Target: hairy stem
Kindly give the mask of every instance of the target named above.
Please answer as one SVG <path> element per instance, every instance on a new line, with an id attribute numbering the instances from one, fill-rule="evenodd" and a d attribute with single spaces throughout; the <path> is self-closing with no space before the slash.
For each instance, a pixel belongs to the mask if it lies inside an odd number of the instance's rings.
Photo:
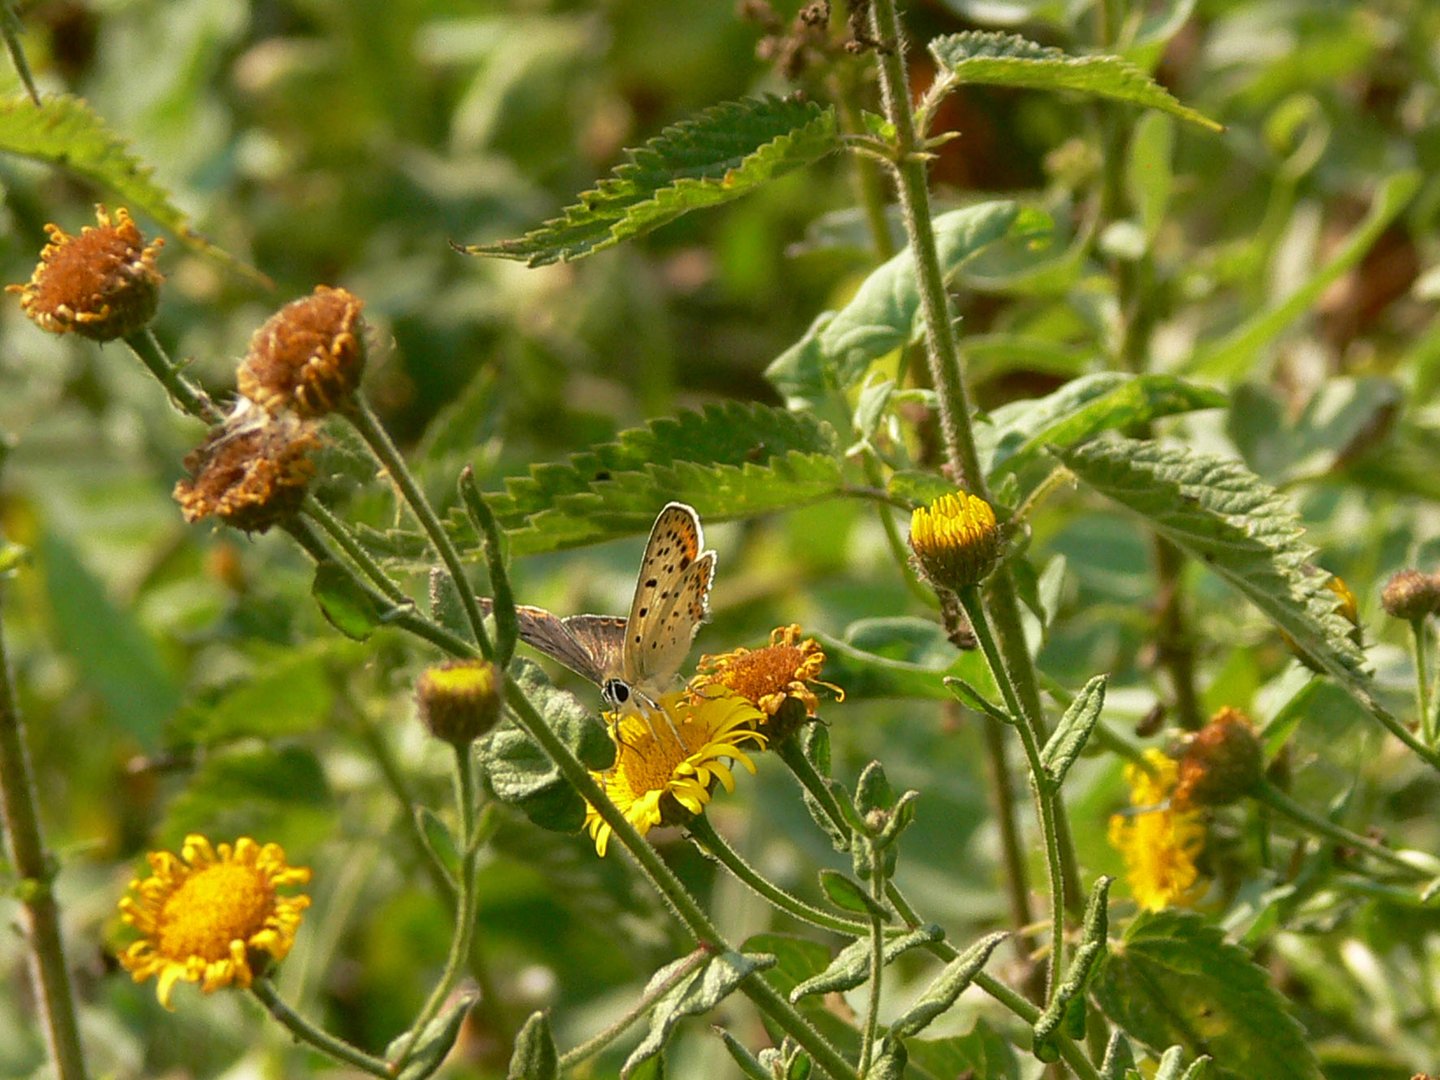
<path id="1" fill-rule="evenodd" d="M 1252 793 L 1257 800 L 1310 831 L 1342 845 L 1359 850 L 1416 880 L 1430 880 L 1434 875 L 1407 860 L 1399 853 L 1345 828 L 1310 810 L 1268 781 L 1262 780 Z"/>
<path id="2" fill-rule="evenodd" d="M 213 424 L 223 421 L 223 413 L 210 399 L 207 394 L 187 378 L 165 353 L 149 326 L 123 339 L 135 355 L 166 389 L 172 399 L 185 413 Z"/>
<path id="3" fill-rule="evenodd" d="M 0 804 L 9 859 L 16 878 L 15 889 L 24 910 L 32 979 L 51 1058 L 59 1080 L 84 1080 L 86 1074 L 72 991 L 61 935 L 59 911 L 52 888 L 55 871 L 53 860 L 44 846 L 33 774 L 26 749 L 23 725 L 11 683 L 3 631 L 0 627 Z"/>
<path id="4" fill-rule="evenodd" d="M 252 994 L 280 1024 L 298 1039 L 336 1060 L 353 1066 L 370 1075 L 389 1078 L 396 1075 L 385 1061 L 367 1054 L 348 1043 L 322 1030 L 297 1013 L 281 999 L 272 983 L 266 977 L 255 980 L 250 989 Z"/>
<path id="5" fill-rule="evenodd" d="M 620 1036 L 631 1026 L 646 1015 L 658 1000 L 686 979 L 709 959 L 709 950 L 697 947 L 673 973 L 658 986 L 652 987 L 620 1018 L 587 1041 L 574 1047 L 559 1057 L 559 1069 L 562 1074 L 598 1053 Z"/>

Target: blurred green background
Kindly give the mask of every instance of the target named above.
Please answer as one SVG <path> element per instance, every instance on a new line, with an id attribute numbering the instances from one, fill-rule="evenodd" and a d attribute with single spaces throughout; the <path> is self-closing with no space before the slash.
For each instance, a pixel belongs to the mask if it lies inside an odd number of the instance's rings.
<path id="1" fill-rule="evenodd" d="M 793 89 L 756 51 L 766 31 L 725 0 L 655 3 L 39 0 L 23 8 L 24 43 L 45 92 L 80 94 L 124 136 L 207 237 L 275 280 L 269 292 L 169 239 L 157 335 L 215 395 L 226 394 L 251 333 L 275 307 L 326 282 L 361 295 L 373 332 L 368 391 L 442 502 L 467 462 L 486 488 L 653 418 L 727 399 L 780 404 L 763 371 L 823 310 L 844 301 L 875 260 L 857 216 L 853 162 L 833 157 L 743 200 L 582 262 L 536 269 L 458 255 L 450 246 L 517 236 L 574 199 L 647 137 L 715 102 Z M 446 763 L 415 723 L 409 686 L 428 654 L 400 636 L 345 642 L 313 609 L 307 565 L 282 537 L 249 538 L 184 524 L 168 494 L 199 437 L 123 349 L 42 335 L 11 302 L 0 306 L 0 429 L 14 440 L 0 480 L 0 527 L 33 558 L 6 590 L 6 632 L 45 811 L 96 1075 L 232 1077 L 323 1072 L 237 995 L 180 994 L 172 1016 L 114 966 L 114 904 L 147 848 L 177 844 L 187 830 L 278 841 L 316 871 L 313 906 L 281 989 L 344 1036 L 377 1051 L 405 1025 L 443 961 L 450 931 L 375 755 L 383 744 L 415 799 L 444 806 Z M 1011 193 L 1054 214 L 1058 238 L 1045 274 L 976 266 L 957 296 L 982 409 L 1041 394 L 1113 363 L 1117 265 L 1141 231 L 1157 314 L 1150 368 L 1182 371 L 1227 345 L 1196 377 L 1232 392 L 1232 404 L 1173 429 L 1193 444 L 1237 456 L 1294 497 L 1324 565 L 1356 590 L 1378 674 L 1403 708 L 1408 688 L 1403 636 L 1380 624 L 1378 586 L 1400 565 L 1434 566 L 1440 381 L 1440 5 L 1303 0 L 1172 0 L 1147 6 L 1132 53 L 1186 103 L 1228 125 L 1222 136 L 1148 120 L 1116 148 L 1094 106 L 1031 93 L 972 89 L 949 99 L 938 124 L 961 131 L 933 166 L 940 206 Z M 680 948 L 673 929 L 620 857 L 597 860 L 586 838 L 545 834 L 507 811 L 485 859 L 480 935 L 505 997 L 475 1017 L 454 1076 L 503 1076 L 504 1043 L 530 1009 L 551 1006 L 562 1046 L 594 1033 Z M 861 620 L 933 616 L 906 592 L 871 505 L 835 502 L 708 529 L 721 568 L 697 653 L 758 644 L 789 621 L 939 668 L 950 659 L 940 634 Z M 1337 1077 L 1405 1076 L 1435 1038 L 1436 960 L 1414 933 L 1434 915 L 1341 894 L 1295 901 L 1285 934 L 1264 930 L 1266 957 Z M 932 700 L 852 700 L 825 710 L 842 778 L 875 757 L 924 799 L 899 874 L 921 908 L 960 941 L 1006 920 L 976 729 Z M 1154 704 L 1147 544 L 1136 525 L 1066 493 L 1036 517 L 1029 555 L 1052 607 L 1043 666 L 1067 686 L 1111 670 L 1110 722 L 1130 725 Z M 1205 705 L 1237 704 L 1264 721 L 1306 681 L 1277 637 L 1210 577 L 1193 575 Z M 815 867 L 837 862 L 778 769 L 768 763 L 713 815 L 758 866 L 812 896 Z M 27 280 L 51 220 L 76 233 L 107 194 L 36 163 L 1 159 L 0 257 L 6 282 Z M 563 612 L 626 610 L 640 539 L 518 563 L 518 598 Z M 1294 750 L 1297 796 L 1320 807 L 1350 784 L 1380 742 L 1341 693 L 1318 689 Z M 980 25 L 1083 51 L 1095 36 L 1088 5 L 1024 0 L 953 0 L 906 5 L 914 40 Z M 17 936 L 0 940 L 0 1076 L 28 1076 L 43 1061 Z M 1113 762 L 1085 763 L 1067 791 L 1086 873 L 1118 870 L 1103 824 L 1123 796 Z M 765 911 L 670 833 L 657 838 L 736 940 L 772 925 Z M 1435 779 L 1359 786 L 1371 818 L 1435 850 Z M 379 484 L 338 453 L 321 490 L 359 519 L 384 527 L 393 511 Z M 1127 154 L 1131 213 L 1091 235 L 1106 149 Z M 725 1075 L 717 1043 L 697 1025 L 672 1064 L 673 1075 Z M 1343 256 L 1349 262 L 1260 334 L 1231 338 Z M 1241 930 L 1273 908 L 1254 882 L 1230 915 Z M 761 1041 L 753 1016 L 726 1006 L 737 1034 Z M 800 86 L 823 98 L 824 71 L 810 71 Z M 927 57 L 915 51 L 911 78 L 928 82 Z M 843 68 L 873 101 L 863 65 Z"/>

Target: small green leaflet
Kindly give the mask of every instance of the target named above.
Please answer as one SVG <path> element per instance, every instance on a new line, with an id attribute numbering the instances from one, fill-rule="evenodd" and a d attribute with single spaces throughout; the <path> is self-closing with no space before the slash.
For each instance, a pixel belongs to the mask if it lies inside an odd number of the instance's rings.
<path id="1" fill-rule="evenodd" d="M 775 178 L 811 163 L 840 146 L 835 112 L 814 102 L 766 97 L 718 105 L 670 127 L 638 149 L 627 151 L 630 159 L 558 216 L 520 238 L 462 248 L 466 253 L 521 260 L 531 267 L 578 259 L 653 230 L 692 210 L 724 203 L 744 195 Z"/>
<path id="2" fill-rule="evenodd" d="M 1121 942 L 1111 947 L 1090 987 L 1101 1009 L 1129 1035 L 1157 1052 L 1179 1044 L 1191 1055 L 1212 1054 L 1212 1074 L 1224 1080 L 1319 1080 L 1321 1072 L 1302 1028 L 1286 1010 L 1285 1000 L 1243 949 L 1224 940 L 1223 934 L 1193 913 L 1165 912 L 1136 919 Z"/>
<path id="3" fill-rule="evenodd" d="M 190 228 L 188 216 L 172 202 L 169 194 L 153 180 L 153 168 L 143 163 L 83 100 L 69 96 L 51 96 L 38 107 L 28 99 L 16 98 L 0 101 L 0 151 L 55 165 L 92 183 L 131 210 L 141 212 L 172 232 L 188 247 L 219 262 L 255 283 L 270 286 L 269 279 Z M 65 231 L 78 235 L 79 226 Z"/>
<path id="4" fill-rule="evenodd" d="M 1117 56 L 1071 56 L 1059 49 L 1044 47 L 1015 34 L 969 31 L 934 39 L 928 48 L 939 65 L 957 83 L 1075 91 L 1160 110 L 1219 133 L 1224 127 L 1176 100 L 1169 92 L 1129 62 Z"/>

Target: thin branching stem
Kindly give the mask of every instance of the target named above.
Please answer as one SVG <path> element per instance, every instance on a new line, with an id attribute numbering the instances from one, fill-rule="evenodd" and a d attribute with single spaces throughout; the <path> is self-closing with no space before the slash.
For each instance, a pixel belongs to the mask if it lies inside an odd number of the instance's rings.
<path id="1" fill-rule="evenodd" d="M 708 950 L 696 947 L 667 978 L 657 985 L 651 987 L 619 1018 L 596 1035 L 561 1055 L 558 1064 L 562 1074 L 599 1053 L 618 1038 L 652 1009 L 658 1000 L 688 978 L 708 961 L 710 954 Z"/>
<path id="2" fill-rule="evenodd" d="M 250 986 L 251 993 L 279 1023 L 298 1039 L 337 1060 L 353 1066 L 370 1075 L 389 1078 L 395 1075 L 387 1063 L 320 1029 L 295 1011 L 281 999 L 272 983 L 266 978 L 259 978 Z"/>
<path id="3" fill-rule="evenodd" d="M 1310 810 L 1268 781 L 1262 780 L 1252 792 L 1257 800 L 1306 829 L 1341 845 L 1359 850 L 1416 880 L 1429 880 L 1436 875 L 1406 860 L 1402 854 L 1348 829 Z"/>

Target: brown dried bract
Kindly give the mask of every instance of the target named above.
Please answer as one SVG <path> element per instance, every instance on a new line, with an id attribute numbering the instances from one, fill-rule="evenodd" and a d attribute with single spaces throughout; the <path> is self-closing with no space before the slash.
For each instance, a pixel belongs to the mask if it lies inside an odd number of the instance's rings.
<path id="1" fill-rule="evenodd" d="M 361 316 L 364 302 L 346 290 L 321 285 L 311 295 L 289 303 L 258 328 L 236 376 L 240 393 L 273 415 L 289 410 L 303 417 L 318 417 L 342 408 L 358 386 L 365 363 L 364 325 Z"/>
<path id="2" fill-rule="evenodd" d="M 98 341 L 108 341 L 134 333 L 148 324 L 158 307 L 159 287 L 164 279 L 154 264 L 163 239 L 148 244 L 124 207 L 116 210 L 113 220 L 102 204 L 96 207 L 97 226 L 85 226 L 78 236 L 71 236 L 52 223 L 45 226 L 49 239 L 29 283 L 6 285 L 6 292 L 19 293 L 23 312 L 42 329 L 55 334 L 74 333 Z"/>
<path id="3" fill-rule="evenodd" d="M 310 456 L 321 444 L 312 426 L 291 416 L 271 418 L 246 408 L 212 431 L 204 443 L 185 458 L 184 464 L 192 479 L 179 481 L 173 492 L 186 520 L 193 523 L 211 515 L 242 531 L 262 533 L 297 510 L 316 469 Z"/>

